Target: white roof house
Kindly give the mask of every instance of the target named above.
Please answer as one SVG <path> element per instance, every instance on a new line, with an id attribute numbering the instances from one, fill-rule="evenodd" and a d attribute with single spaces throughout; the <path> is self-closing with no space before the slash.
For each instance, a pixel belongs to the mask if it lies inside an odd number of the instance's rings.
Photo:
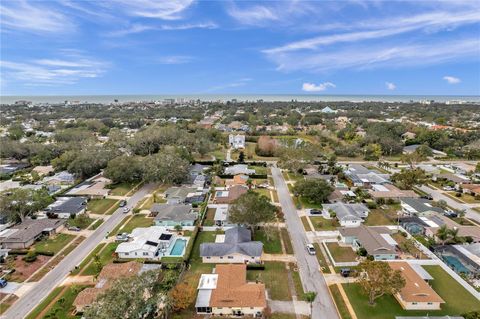
<path id="1" fill-rule="evenodd" d="M 237 164 L 236 165 L 230 166 L 225 168 L 225 174 L 230 175 L 244 174 L 246 175 L 255 174 L 255 170 L 253 169 L 249 169 L 247 164 Z"/>
<path id="2" fill-rule="evenodd" d="M 238 135 L 230 134 L 229 137 L 229 145 L 234 148 L 236 149 L 245 148 L 245 135 L 237 134 Z"/>
<path id="3" fill-rule="evenodd" d="M 131 240 L 127 242 L 119 244 L 115 251 L 119 256 L 121 258 L 144 258 L 153 259 L 160 258 L 167 249 L 176 238 L 175 234 L 169 231 L 165 227 L 155 226 L 145 228 L 137 228 L 133 230 L 130 236 Z"/>

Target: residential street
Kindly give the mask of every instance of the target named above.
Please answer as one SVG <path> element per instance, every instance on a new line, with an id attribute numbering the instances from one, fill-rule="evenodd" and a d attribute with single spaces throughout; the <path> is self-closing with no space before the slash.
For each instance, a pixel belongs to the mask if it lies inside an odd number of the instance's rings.
<path id="1" fill-rule="evenodd" d="M 441 200 L 445 200 L 446 203 L 453 208 L 458 210 L 462 210 L 465 209 L 466 213 L 466 217 L 467 217 L 474 220 L 478 222 L 480 222 L 480 213 L 474 210 L 466 204 L 460 203 L 454 200 L 448 196 L 444 195 L 440 190 L 432 188 L 428 186 L 422 185 L 424 186 L 419 187 L 419 189 L 431 195 L 435 201 Z"/>
<path id="2" fill-rule="evenodd" d="M 25 318 L 29 312 L 33 310 L 43 299 L 47 297 L 54 288 L 63 282 L 69 273 L 75 266 L 80 264 L 83 259 L 105 238 L 107 232 L 111 231 L 125 218 L 121 208 L 115 211 L 100 227 L 87 238 L 74 250 L 69 254 L 53 269 L 38 282 L 32 289 L 27 292 L 14 303 L 1 318 L 12 319 Z M 147 194 L 151 192 L 156 186 L 152 184 L 147 184 L 137 191 L 128 201 L 128 207 L 134 207 Z"/>
<path id="3" fill-rule="evenodd" d="M 306 250 L 305 246 L 308 241 L 304 228 L 299 217 L 280 169 L 272 167 L 272 174 L 275 185 L 277 189 L 279 200 L 285 216 L 286 223 L 291 239 L 300 274 L 305 291 L 313 291 L 317 292 L 317 297 L 314 303 L 312 318 L 317 319 L 332 319 L 339 318 L 334 304 L 323 276 L 319 270 L 319 264 L 316 257 L 308 254 Z"/>

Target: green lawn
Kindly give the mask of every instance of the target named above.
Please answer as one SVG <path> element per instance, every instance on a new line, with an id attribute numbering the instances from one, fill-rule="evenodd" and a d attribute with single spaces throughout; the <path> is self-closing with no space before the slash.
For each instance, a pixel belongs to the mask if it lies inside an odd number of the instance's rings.
<path id="1" fill-rule="evenodd" d="M 326 219 L 320 216 L 310 216 L 310 219 L 313 224 L 316 231 L 324 231 L 335 230 L 340 226 L 337 220 L 335 219 Z"/>
<path id="2" fill-rule="evenodd" d="M 93 200 L 90 200 L 87 205 L 87 210 L 91 211 L 91 213 L 96 214 L 105 214 L 114 204 L 117 208 L 118 206 L 118 201 L 114 199 L 97 199 Z M 111 210 L 112 212 L 116 209 L 112 208 Z"/>
<path id="3" fill-rule="evenodd" d="M 213 226 L 214 224 L 214 218 L 216 210 L 215 208 L 207 208 L 205 219 L 204 218 L 203 225 L 206 226 Z"/>
<path id="4" fill-rule="evenodd" d="M 124 196 L 128 194 L 138 183 L 139 182 L 133 182 L 129 183 L 125 182 L 124 183 L 120 183 L 112 185 L 110 185 L 111 187 L 110 195 L 117 196 Z"/>
<path id="5" fill-rule="evenodd" d="M 263 166 L 253 166 L 249 165 L 248 167 L 249 169 L 253 169 L 255 170 L 255 174 L 262 175 L 268 175 L 269 169 L 267 167 Z"/>
<path id="6" fill-rule="evenodd" d="M 263 242 L 264 246 L 263 249 L 265 253 L 274 254 L 282 254 L 282 248 L 280 238 L 279 229 L 270 227 L 272 228 L 267 230 L 262 228 L 255 231 L 254 236 L 254 240 Z M 266 230 L 269 233 L 269 238 L 267 236 Z"/>
<path id="7" fill-rule="evenodd" d="M 122 232 L 131 233 L 135 228 L 144 227 L 148 227 L 153 225 L 153 218 L 145 217 L 147 216 L 142 214 L 139 214 L 135 215 L 127 222 L 123 228 L 122 228 L 118 230 Z"/>
<path id="8" fill-rule="evenodd" d="M 388 225 L 392 225 L 393 223 L 385 213 L 380 209 L 372 209 L 364 223 L 365 225 L 369 226 Z"/>
<path id="9" fill-rule="evenodd" d="M 75 218 L 69 218 L 67 221 L 68 225 L 71 226 L 75 226 L 80 228 L 81 229 L 85 229 L 89 227 L 95 220 L 95 219 L 90 218 L 83 214 L 81 215 L 80 215 Z"/>
<path id="10" fill-rule="evenodd" d="M 72 315 L 73 307 L 73 303 L 78 294 L 84 289 L 89 286 L 85 286 L 73 285 L 69 286 L 61 296 L 61 298 L 57 300 L 47 312 L 44 317 L 53 318 L 64 319 L 75 318 L 79 318 L 79 316 Z"/>
<path id="11" fill-rule="evenodd" d="M 292 300 L 291 294 L 287 279 L 288 275 L 288 271 L 284 262 L 276 262 L 266 261 L 265 264 L 265 270 L 247 270 L 247 280 L 252 281 L 258 280 L 264 283 L 269 293 L 270 298 L 273 300 L 282 300 L 287 301 Z"/>
<path id="12" fill-rule="evenodd" d="M 75 237 L 76 236 L 72 235 L 60 233 L 50 237 L 48 239 L 42 240 L 34 244 L 34 249 L 37 251 L 50 251 L 56 254 L 62 249 L 70 243 Z"/>
<path id="13" fill-rule="evenodd" d="M 480 302 L 460 285 L 439 266 L 423 266 L 434 278 L 432 282 L 432 287 L 446 302 L 439 311 L 421 311 L 403 310 L 394 297 L 390 295 L 386 295 L 381 297 L 376 300 L 376 305 L 372 306 L 369 305 L 367 296 L 361 291 L 359 284 L 342 284 L 345 290 L 349 299 L 353 306 L 358 319 L 392 319 L 396 316 L 426 316 L 427 314 L 432 316 L 451 315 L 459 315 L 463 313 L 475 310 L 480 310 Z"/>
<path id="14" fill-rule="evenodd" d="M 322 204 L 313 203 L 308 200 L 302 196 L 299 196 L 299 200 L 303 207 L 303 208 L 312 209 L 310 208 L 320 209 L 322 208 Z"/>
<path id="15" fill-rule="evenodd" d="M 62 291 L 64 287 L 55 287 L 54 289 L 42 302 L 25 317 L 25 319 L 33 319 L 37 318 L 44 309 L 58 296 L 59 296 Z"/>
<path id="16" fill-rule="evenodd" d="M 282 241 L 283 241 L 285 249 L 287 254 L 292 254 L 294 253 L 292 244 L 290 236 L 287 229 L 285 228 L 281 228 L 280 232 L 281 232 Z"/>
<path id="17" fill-rule="evenodd" d="M 341 319 L 350 319 L 352 318 L 340 293 L 338 286 L 335 283 L 334 285 L 330 285 L 329 288 L 330 290 L 336 305 L 339 313 L 340 313 Z"/>
<path id="18" fill-rule="evenodd" d="M 72 275 L 76 275 L 79 274 L 92 259 L 94 255 L 98 254 L 101 249 L 105 246 L 105 243 L 100 243 L 94 250 L 90 252 L 90 254 L 79 264 L 77 269 L 71 272 Z"/>
<path id="19" fill-rule="evenodd" d="M 306 216 L 302 216 L 301 219 L 303 225 L 306 231 L 312 231 L 312 230 L 308 221 L 308 217 Z"/>
<path id="20" fill-rule="evenodd" d="M 109 233 L 109 236 L 114 236 L 120 233 L 120 228 L 125 224 L 130 217 L 128 214 L 127 216 L 125 216 L 123 220 Z M 123 230 L 121 231 L 122 233 L 123 231 Z"/>
<path id="21" fill-rule="evenodd" d="M 290 263 L 289 266 L 293 281 L 296 293 L 298 300 L 305 300 L 305 293 L 302 284 L 301 278 L 299 272 L 294 269 L 297 267 L 295 263 Z"/>
<path id="22" fill-rule="evenodd" d="M 102 224 L 104 220 L 100 218 L 100 219 L 95 220 L 91 226 L 88 228 L 91 230 L 95 230 Z"/>
<path id="23" fill-rule="evenodd" d="M 116 249 L 118 245 L 118 243 L 114 242 L 112 243 L 108 243 L 98 254 L 98 255 L 103 266 L 104 266 L 109 263 L 114 259 L 114 254 Z M 95 275 L 96 273 L 95 267 L 93 263 L 91 263 L 82 271 L 81 275 Z M 93 259 L 93 254 L 92 256 L 92 261 Z"/>
<path id="24" fill-rule="evenodd" d="M 268 189 L 262 188 L 257 188 L 253 189 L 253 191 L 260 194 L 261 195 L 265 196 L 270 201 L 271 201 L 271 197 L 270 192 Z"/>
<path id="25" fill-rule="evenodd" d="M 330 242 L 326 244 L 330 253 L 332 256 L 335 262 L 352 262 L 356 260 L 357 256 L 356 252 L 355 252 L 349 247 L 342 247 L 337 243 Z"/>
<path id="26" fill-rule="evenodd" d="M 331 273 L 330 269 L 328 266 L 326 259 L 326 257 L 322 252 L 320 248 L 320 244 L 316 243 L 313 243 L 314 246 L 316 251 L 316 256 L 321 268 L 323 273 Z"/>

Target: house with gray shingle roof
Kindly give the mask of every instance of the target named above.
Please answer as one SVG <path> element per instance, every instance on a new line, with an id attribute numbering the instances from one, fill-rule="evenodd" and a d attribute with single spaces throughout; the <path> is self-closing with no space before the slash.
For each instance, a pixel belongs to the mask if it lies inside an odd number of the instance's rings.
<path id="1" fill-rule="evenodd" d="M 433 206 L 432 201 L 426 199 L 420 198 L 402 198 L 401 201 L 402 212 L 406 215 L 413 216 L 413 215 L 420 216 L 428 216 L 436 213 L 443 214 L 446 212 L 442 208 Z"/>
<path id="2" fill-rule="evenodd" d="M 365 248 L 368 254 L 374 257 L 375 260 L 393 260 L 397 258 L 398 254 L 396 250 L 396 243 L 390 235 L 391 231 L 385 227 L 374 227 L 361 225 L 357 227 L 344 227 L 339 230 L 342 243 L 352 245 L 353 248 L 358 250 L 361 247 Z"/>
<path id="3" fill-rule="evenodd" d="M 155 216 L 154 221 L 156 226 L 160 226 L 173 227 L 177 225 L 186 226 L 193 226 L 195 222 L 199 215 L 193 210 L 191 205 L 187 204 L 154 204 L 151 209 L 151 213 Z"/>
<path id="4" fill-rule="evenodd" d="M 225 231 L 224 240 L 213 243 L 202 243 L 200 246 L 200 255 L 204 263 L 261 263 L 261 258 L 263 251 L 263 243 L 259 241 L 251 241 L 251 231 L 241 226 L 236 226 Z"/>
<path id="5" fill-rule="evenodd" d="M 323 204 L 323 214 L 327 216 L 327 219 L 330 215 L 330 212 L 334 212 L 341 226 L 346 227 L 357 227 L 367 218 L 369 213 L 369 209 L 363 204 L 358 203 L 352 204 L 347 204 L 342 202 L 338 202 L 333 204 Z"/>

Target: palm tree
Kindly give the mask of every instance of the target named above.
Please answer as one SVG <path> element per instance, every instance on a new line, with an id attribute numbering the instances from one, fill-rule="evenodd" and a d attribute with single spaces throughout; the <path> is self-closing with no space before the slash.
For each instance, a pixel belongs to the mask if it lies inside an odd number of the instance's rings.
<path id="1" fill-rule="evenodd" d="M 450 229 L 448 230 L 448 234 L 453 242 L 456 243 L 460 241 L 460 237 L 458 235 L 459 229 L 455 227 L 455 228 Z"/>
<path id="2" fill-rule="evenodd" d="M 448 239 L 450 235 L 450 232 L 446 225 L 443 225 L 438 229 L 436 233 L 436 237 L 442 242 L 442 247 Z"/>
<path id="3" fill-rule="evenodd" d="M 313 304 L 314 300 L 316 299 L 317 293 L 313 291 L 308 291 L 310 292 L 306 292 L 304 296 L 305 296 L 305 300 L 310 304 L 310 318 L 312 318 Z"/>

